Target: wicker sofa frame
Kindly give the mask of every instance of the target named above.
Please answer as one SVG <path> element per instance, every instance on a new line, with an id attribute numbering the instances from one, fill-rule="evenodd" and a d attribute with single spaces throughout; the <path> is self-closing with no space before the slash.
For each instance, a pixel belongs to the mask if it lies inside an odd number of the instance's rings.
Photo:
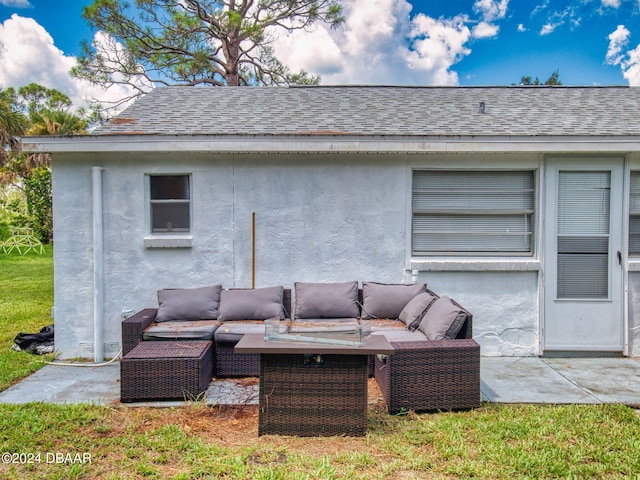
<path id="1" fill-rule="evenodd" d="M 259 375 L 260 361 L 260 354 L 238 354 L 233 351 L 235 343 L 221 342 L 214 342 L 213 349 L 214 360 L 213 365 L 213 375 L 220 377 L 247 377 Z M 122 335 L 123 357 L 143 341 L 143 332 L 155 322 L 158 308 L 147 308 L 136 313 L 122 322 Z M 283 292 L 283 306 L 288 315 L 291 311 L 291 289 L 285 288 Z M 220 325 L 222 322 L 213 321 Z M 246 322 L 234 320 L 233 322 Z M 254 323 L 256 321 L 245 321 Z"/>
<path id="2" fill-rule="evenodd" d="M 473 314 L 452 298 L 451 302 L 465 312 L 466 319 L 455 339 L 435 340 L 421 340 L 405 342 L 390 342 L 394 348 L 395 354 L 387 356 L 373 356 L 370 366 L 382 393 L 389 412 L 394 414 L 406 411 L 435 411 L 472 409 L 480 406 L 480 346 L 472 337 Z M 438 298 L 432 290 L 427 291 Z"/>
<path id="3" fill-rule="evenodd" d="M 382 358 L 373 355 L 369 357 L 369 375 L 375 377 L 390 412 L 451 410 L 477 408 L 480 404 L 480 347 L 472 338 L 472 328 L 473 314 L 452 299 L 453 303 L 466 313 L 466 319 L 455 339 L 434 341 L 419 339 L 415 341 L 390 342 L 396 352 L 392 355 Z M 242 354 L 234 352 L 235 343 L 213 342 L 213 377 L 239 377 L 260 376 L 260 354 Z M 143 331 L 155 322 L 157 308 L 147 308 L 122 321 L 123 356 L 134 348 L 143 340 Z M 287 313 L 292 312 L 291 289 L 284 289 L 283 303 Z M 373 319 L 372 324 L 379 334 L 384 334 L 384 322 L 389 319 Z M 359 299 L 362 306 L 362 289 L 359 289 Z M 427 291 L 438 298 L 432 290 Z"/>

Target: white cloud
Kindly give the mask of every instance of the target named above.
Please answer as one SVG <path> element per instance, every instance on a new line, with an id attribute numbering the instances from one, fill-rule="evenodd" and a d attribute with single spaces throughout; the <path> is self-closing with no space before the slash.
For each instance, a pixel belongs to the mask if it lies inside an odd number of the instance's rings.
<path id="1" fill-rule="evenodd" d="M 602 5 L 606 7 L 617 8 L 619 8 L 621 4 L 621 0 L 601 0 Z"/>
<path id="2" fill-rule="evenodd" d="M 629 51 L 627 55 L 627 59 L 623 62 L 622 67 L 623 77 L 628 81 L 630 86 L 640 86 L 640 44 L 634 49 Z"/>
<path id="3" fill-rule="evenodd" d="M 539 33 L 541 35 L 547 35 L 552 33 L 558 26 L 558 24 L 546 23 L 548 24 L 543 25 Z"/>
<path id="4" fill-rule="evenodd" d="M 640 86 L 640 44 L 635 49 L 627 50 L 626 51 L 631 33 L 624 25 L 618 25 L 615 31 L 608 36 L 609 41 L 609 45 L 605 59 L 606 63 L 610 65 L 619 65 L 621 69 L 623 76 L 631 86 Z"/>
<path id="5" fill-rule="evenodd" d="M 458 84 L 457 74 L 451 70 L 454 65 L 471 52 L 467 45 L 472 36 L 468 25 L 471 21 L 465 16 L 435 19 L 422 14 L 411 17 L 412 5 L 405 0 L 343 0 L 345 23 L 338 28 L 331 30 L 319 24 L 312 32 L 294 31 L 278 39 L 275 44 L 275 52 L 279 59 L 294 71 L 303 69 L 311 73 L 321 75 L 323 84 L 369 83 L 376 84 Z M 477 32 L 482 39 L 492 28 L 486 24 Z"/>
<path id="6" fill-rule="evenodd" d="M 413 21 L 414 27 L 412 31 L 416 38 L 413 51 L 407 51 L 407 58 L 409 62 L 409 66 L 421 75 L 427 75 L 430 79 L 429 83 L 444 85 L 458 84 L 457 73 L 449 71 L 451 67 L 465 56 L 472 52 L 466 45 L 471 36 L 469 28 L 465 24 L 466 17 L 456 17 L 452 19 L 436 19 L 420 14 Z"/>
<path id="7" fill-rule="evenodd" d="M 23 8 L 27 8 L 31 6 L 28 0 L 0 0 L 0 5 L 3 5 L 9 7 Z"/>
<path id="8" fill-rule="evenodd" d="M 75 57 L 66 55 L 54 45 L 54 41 L 50 34 L 33 19 L 14 15 L 0 24 L 0 86 L 17 88 L 33 82 L 47 87 L 56 89 L 68 95 L 76 107 L 83 106 L 87 98 L 96 98 L 106 101 L 113 101 L 127 96 L 127 90 L 120 86 L 106 91 L 84 80 L 77 79 L 70 76 L 69 71 L 76 63 Z"/>
<path id="9" fill-rule="evenodd" d="M 539 5 L 532 10 L 531 17 L 541 17 L 541 21 L 545 22 L 539 31 L 539 35 L 544 36 L 552 33 L 560 27 L 568 25 L 571 31 L 577 29 L 582 24 L 582 14 L 585 10 L 583 4 L 593 1 L 591 0 L 575 0 L 561 10 L 555 10 L 549 0 L 546 0 L 543 4 Z"/>
<path id="10" fill-rule="evenodd" d="M 477 0 L 474 4 L 474 10 L 482 14 L 483 20 L 490 22 L 495 20 L 502 19 L 506 16 L 509 0 L 502 0 L 498 1 L 492 0 Z"/>
<path id="11" fill-rule="evenodd" d="M 499 31 L 499 27 L 493 24 L 482 21 L 475 26 L 472 30 L 472 37 L 477 39 L 495 37 Z"/>
<path id="12" fill-rule="evenodd" d="M 518 32 L 524 32 L 528 30 L 522 23 L 518 24 L 517 29 Z"/>
<path id="13" fill-rule="evenodd" d="M 608 36 L 609 44 L 605 59 L 608 64 L 613 65 L 617 65 L 622 62 L 624 55 L 622 52 L 627 45 L 630 32 L 624 25 L 618 25 L 616 30 Z"/>
<path id="14" fill-rule="evenodd" d="M 40 83 L 47 86 L 60 89 L 69 81 L 68 71 L 75 64 L 75 59 L 64 55 L 62 51 L 55 47 L 52 37 L 35 20 L 14 14 L 0 25 L 0 62 L 3 67 L 0 71 L 0 83 L 6 86 L 19 86 L 34 82 Z"/>
<path id="15" fill-rule="evenodd" d="M 303 34 L 296 32 L 280 39 L 278 42 L 278 52 L 283 49 L 289 59 L 287 63 L 290 68 L 294 71 L 298 71 L 302 69 L 308 69 L 311 61 L 315 72 L 330 73 L 336 73 L 343 67 L 342 62 L 342 57 L 340 49 L 336 44 L 326 28 L 320 27 L 311 32 L 307 32 Z"/>

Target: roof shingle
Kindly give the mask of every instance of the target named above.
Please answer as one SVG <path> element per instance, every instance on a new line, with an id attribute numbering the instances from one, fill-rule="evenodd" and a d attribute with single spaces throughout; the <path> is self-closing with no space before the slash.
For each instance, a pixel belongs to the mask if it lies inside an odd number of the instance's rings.
<path id="1" fill-rule="evenodd" d="M 172 86 L 159 88 L 141 98 L 115 118 L 95 131 L 95 135 L 141 134 L 158 135 L 314 135 L 395 136 L 613 136 L 640 135 L 640 88 L 620 86 L 610 87 L 572 87 L 564 86 L 542 87 L 523 86 L 489 87 L 320 86 L 308 87 L 185 87 Z M 481 101 L 485 104 L 484 114 L 479 109 Z"/>

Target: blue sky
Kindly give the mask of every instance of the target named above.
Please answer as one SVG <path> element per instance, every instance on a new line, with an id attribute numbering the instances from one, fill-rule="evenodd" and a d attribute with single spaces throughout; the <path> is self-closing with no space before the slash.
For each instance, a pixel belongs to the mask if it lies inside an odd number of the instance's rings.
<path id="1" fill-rule="evenodd" d="M 518 82 L 523 75 L 537 76 L 543 81 L 557 68 L 564 85 L 640 85 L 640 0 L 450 0 L 446 2 L 422 0 L 344 0 L 346 22 L 339 30 L 329 30 L 320 25 L 312 32 L 294 32 L 282 35 L 275 45 L 277 54 L 293 69 L 303 68 L 322 77 L 324 84 L 386 84 L 507 85 Z M 17 86 L 33 81 L 65 91 L 75 100 L 102 95 L 94 88 L 67 75 L 83 40 L 91 42 L 95 34 L 81 18 L 82 7 L 91 0 L 0 0 L 0 86 Z M 116 89 L 104 95 L 117 96 L 123 92 Z"/>

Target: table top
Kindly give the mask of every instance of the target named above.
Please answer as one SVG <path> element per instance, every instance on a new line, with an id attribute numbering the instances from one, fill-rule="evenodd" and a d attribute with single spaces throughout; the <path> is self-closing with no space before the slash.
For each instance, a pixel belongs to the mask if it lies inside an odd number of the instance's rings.
<path id="1" fill-rule="evenodd" d="M 263 334 L 244 334 L 240 341 L 235 345 L 234 352 L 239 353 L 291 354 L 335 354 L 350 355 L 393 354 L 394 350 L 384 335 L 370 335 L 364 338 L 362 346 L 355 346 L 337 345 L 314 343 L 304 343 L 300 342 L 272 340 L 266 341 Z"/>

